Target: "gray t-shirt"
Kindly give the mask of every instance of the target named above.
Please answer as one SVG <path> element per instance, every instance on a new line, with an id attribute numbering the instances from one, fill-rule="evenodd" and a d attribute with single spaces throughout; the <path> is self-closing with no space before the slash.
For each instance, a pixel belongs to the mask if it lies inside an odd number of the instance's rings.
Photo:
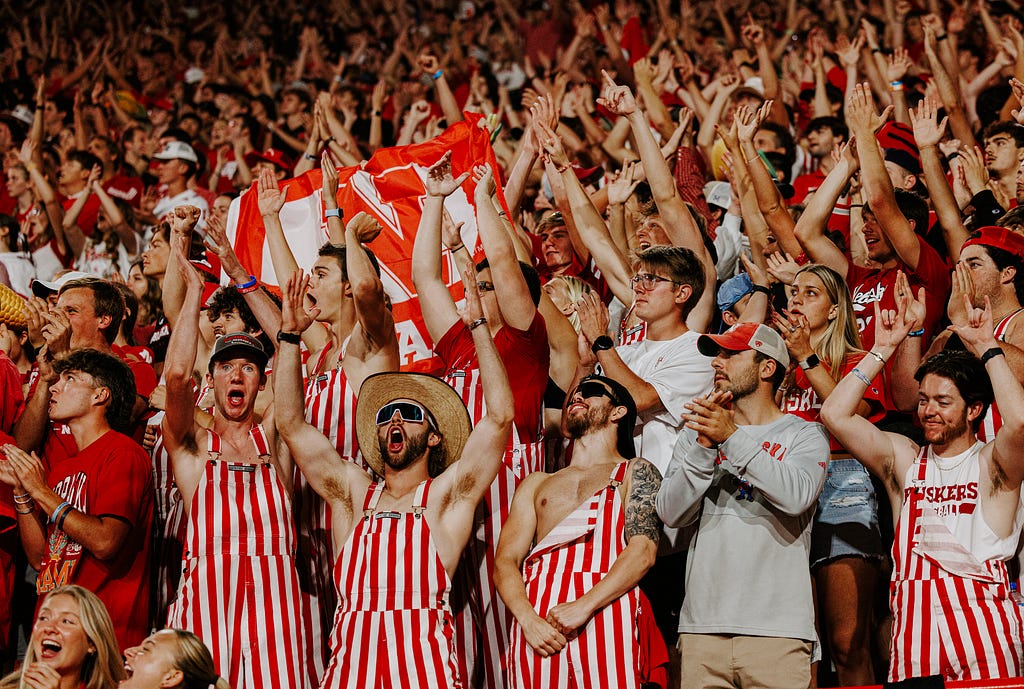
<path id="1" fill-rule="evenodd" d="M 666 524 L 677 528 L 698 523 L 688 547 L 686 591 L 680 615 L 679 632 L 763 636 L 815 640 L 814 618 L 808 557 L 812 519 L 829 457 L 829 444 L 825 427 L 786 414 L 767 426 L 742 426 L 716 450 L 700 446 L 690 433 L 680 435 L 656 501 L 658 514 Z"/>

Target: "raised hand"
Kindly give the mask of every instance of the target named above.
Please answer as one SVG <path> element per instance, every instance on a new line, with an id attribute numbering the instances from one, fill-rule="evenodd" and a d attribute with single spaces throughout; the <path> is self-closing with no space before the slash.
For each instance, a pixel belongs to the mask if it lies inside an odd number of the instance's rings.
<path id="1" fill-rule="evenodd" d="M 773 100 L 766 100 L 759 108 L 755 110 L 747 106 L 742 107 L 735 113 L 735 120 L 737 124 L 736 133 L 740 142 L 752 142 L 754 136 L 757 130 L 767 117 L 773 105 Z"/>
<path id="2" fill-rule="evenodd" d="M 908 53 L 902 46 L 894 49 L 893 53 L 886 58 L 886 79 L 891 82 L 901 80 L 906 73 L 913 62 Z"/>
<path id="3" fill-rule="evenodd" d="M 938 106 L 934 101 L 926 97 L 921 102 L 916 111 L 912 107 L 909 112 L 915 140 L 920 150 L 929 146 L 937 146 L 945 133 L 948 121 L 948 116 L 943 118 L 941 122 L 937 122 L 937 116 Z"/>
<path id="4" fill-rule="evenodd" d="M 959 159 L 966 178 L 967 185 L 972 195 L 977 194 L 988 186 L 989 176 L 985 162 L 984 155 L 980 147 L 973 147 L 963 146 L 960 151 Z"/>
<path id="5" fill-rule="evenodd" d="M 951 276 L 951 290 L 947 308 L 947 315 L 952 325 L 963 325 L 967 321 L 968 311 L 963 309 L 964 299 L 973 304 L 976 296 L 974 283 L 969 268 L 964 264 L 958 261 Z"/>
<path id="6" fill-rule="evenodd" d="M 640 179 L 637 175 L 637 164 L 631 161 L 627 161 L 623 165 L 621 170 L 611 180 L 606 186 L 608 197 L 608 201 L 610 205 L 623 205 L 628 200 L 639 183 Z"/>
<path id="7" fill-rule="evenodd" d="M 188 236 L 192 231 L 198 221 L 202 211 L 198 207 L 191 205 L 181 205 L 173 209 L 166 218 L 169 224 L 173 233 L 179 238 Z"/>
<path id="8" fill-rule="evenodd" d="M 792 359 L 796 361 L 802 361 L 815 353 L 810 341 L 810 328 L 808 320 L 801 314 L 794 315 L 787 311 L 782 314 L 772 313 L 773 324 L 783 338 Z"/>
<path id="9" fill-rule="evenodd" d="M 1014 76 L 1009 81 L 1013 94 L 1019 102 L 1020 107 L 1011 111 L 1012 115 L 1018 124 L 1024 125 L 1024 82 Z"/>
<path id="10" fill-rule="evenodd" d="M 435 74 L 440 68 L 438 58 L 429 52 L 423 52 L 417 58 L 417 64 L 423 72 L 431 75 Z"/>
<path id="11" fill-rule="evenodd" d="M 319 308 L 315 306 L 306 309 L 306 294 L 309 282 L 309 276 L 305 276 L 299 271 L 295 271 L 288 279 L 282 293 L 282 303 L 281 330 L 290 333 L 301 333 L 308 329 L 319 313 Z"/>
<path id="12" fill-rule="evenodd" d="M 637 110 L 636 102 L 628 86 L 617 84 L 606 71 L 602 70 L 602 85 L 601 95 L 598 99 L 599 103 L 615 114 L 625 116 L 632 114 Z"/>
<path id="13" fill-rule="evenodd" d="M 382 232 L 382 227 L 379 222 L 375 217 L 364 211 L 360 211 L 346 224 L 346 234 L 350 233 L 354 233 L 356 239 L 362 244 L 367 244 L 373 241 Z"/>
<path id="14" fill-rule="evenodd" d="M 464 244 L 461 235 L 461 231 L 465 223 L 463 222 L 455 223 L 447 209 L 445 209 L 442 215 L 442 242 L 448 250 L 456 249 Z M 472 254 L 472 249 L 468 247 L 467 248 Z"/>
<path id="15" fill-rule="evenodd" d="M 607 334 L 610 318 L 608 308 L 594 291 L 580 297 L 575 306 L 580 319 L 581 326 L 580 331 L 591 345 L 599 337 Z"/>
<path id="16" fill-rule="evenodd" d="M 463 322 L 467 327 L 484 317 L 479 292 L 476 276 L 476 271 L 472 261 L 466 261 L 460 270 L 461 278 L 464 286 L 465 300 L 464 307 L 458 311 Z"/>
<path id="17" fill-rule="evenodd" d="M 795 280 L 796 273 L 800 270 L 800 266 L 789 253 L 776 252 L 766 257 L 768 273 L 778 281 L 787 285 L 791 285 Z"/>
<path id="18" fill-rule="evenodd" d="M 226 274 L 231 277 L 247 274 L 246 270 L 241 264 L 230 242 L 227 237 L 224 222 L 220 217 L 210 214 L 205 230 L 204 244 L 217 255 Z"/>
<path id="19" fill-rule="evenodd" d="M 545 123 L 538 121 L 534 125 L 539 136 L 539 140 L 545 153 L 554 165 L 560 169 L 572 164 L 565 150 L 560 136 Z"/>
<path id="20" fill-rule="evenodd" d="M 880 116 L 876 111 L 869 85 L 865 83 L 859 83 L 854 88 L 848 100 L 846 111 L 846 117 L 852 133 L 862 136 L 873 136 L 885 123 L 893 110 L 893 106 L 889 104 Z"/>
<path id="21" fill-rule="evenodd" d="M 472 172 L 475 183 L 476 183 L 475 194 L 478 200 L 482 201 L 489 200 L 492 195 L 496 192 L 496 187 L 492 169 L 489 164 L 484 164 L 475 166 Z"/>
<path id="22" fill-rule="evenodd" d="M 855 39 L 851 42 L 844 34 L 840 33 L 836 40 L 835 45 L 836 53 L 842 66 L 846 68 L 856 67 L 859 60 L 860 51 L 865 41 L 864 33 L 859 33 Z"/>
<path id="23" fill-rule="evenodd" d="M 986 295 L 984 299 L 984 308 L 977 308 L 973 306 L 969 298 L 965 295 L 963 299 L 967 317 L 964 323 L 950 325 L 949 329 L 956 333 L 962 341 L 976 356 L 980 356 L 990 349 L 999 346 L 994 335 L 990 298 Z"/>
<path id="24" fill-rule="evenodd" d="M 329 150 L 325 150 L 321 157 L 322 192 L 325 208 L 337 208 L 337 195 L 339 184 L 339 180 L 336 163 L 332 155 Z"/>
<path id="25" fill-rule="evenodd" d="M 469 171 L 463 173 L 457 178 L 453 178 L 451 166 L 451 152 L 447 151 L 434 165 L 427 169 L 427 175 L 424 186 L 429 196 L 444 198 L 453 193 L 470 175 Z"/>
<path id="26" fill-rule="evenodd" d="M 288 188 L 280 189 L 277 181 L 272 171 L 266 167 L 260 171 L 257 182 L 258 207 L 262 216 L 274 216 L 278 215 L 285 202 Z"/>

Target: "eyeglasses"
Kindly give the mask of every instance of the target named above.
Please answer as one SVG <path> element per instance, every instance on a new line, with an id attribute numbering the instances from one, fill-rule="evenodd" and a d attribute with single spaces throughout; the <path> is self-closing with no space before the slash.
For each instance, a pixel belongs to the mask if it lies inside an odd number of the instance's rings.
<path id="1" fill-rule="evenodd" d="M 392 419 L 396 411 L 403 422 L 422 423 L 427 422 L 433 427 L 434 425 L 433 420 L 425 409 L 419 405 L 411 402 L 392 402 L 380 408 L 376 415 L 376 426 L 387 425 Z"/>
<path id="2" fill-rule="evenodd" d="M 573 394 L 579 393 L 584 399 L 594 397 L 607 397 L 614 404 L 618 405 L 618 400 L 611 390 L 602 383 L 595 380 L 582 381 L 577 387 Z"/>
<path id="3" fill-rule="evenodd" d="M 660 282 L 667 282 L 675 284 L 677 281 L 650 273 L 638 273 L 633 276 L 630 281 L 634 290 L 638 285 L 645 290 L 652 290 Z"/>
<path id="4" fill-rule="evenodd" d="M 478 281 L 477 286 L 478 292 L 486 292 L 495 290 L 494 284 L 492 282 L 484 281 Z"/>

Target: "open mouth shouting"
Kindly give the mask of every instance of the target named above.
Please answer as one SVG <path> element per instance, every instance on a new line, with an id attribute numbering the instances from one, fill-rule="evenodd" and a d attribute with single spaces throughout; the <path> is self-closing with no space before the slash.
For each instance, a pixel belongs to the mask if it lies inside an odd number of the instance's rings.
<path id="1" fill-rule="evenodd" d="M 39 651 L 39 655 L 40 659 L 45 660 L 54 658 L 62 651 L 63 647 L 58 641 L 51 639 L 45 639 L 40 642 Z"/>
<path id="2" fill-rule="evenodd" d="M 402 451 L 404 445 L 405 439 L 402 429 L 398 426 L 392 426 L 388 431 L 387 437 L 388 441 L 387 448 L 389 453 L 397 455 Z"/>

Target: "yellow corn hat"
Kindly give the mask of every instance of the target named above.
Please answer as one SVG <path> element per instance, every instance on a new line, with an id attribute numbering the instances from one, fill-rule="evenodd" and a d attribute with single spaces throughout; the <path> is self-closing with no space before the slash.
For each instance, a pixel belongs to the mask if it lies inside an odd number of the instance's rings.
<path id="1" fill-rule="evenodd" d="M 0 284 L 0 321 L 13 328 L 23 329 L 27 327 L 27 316 L 24 308 L 25 302 L 24 298 L 5 285 Z"/>

